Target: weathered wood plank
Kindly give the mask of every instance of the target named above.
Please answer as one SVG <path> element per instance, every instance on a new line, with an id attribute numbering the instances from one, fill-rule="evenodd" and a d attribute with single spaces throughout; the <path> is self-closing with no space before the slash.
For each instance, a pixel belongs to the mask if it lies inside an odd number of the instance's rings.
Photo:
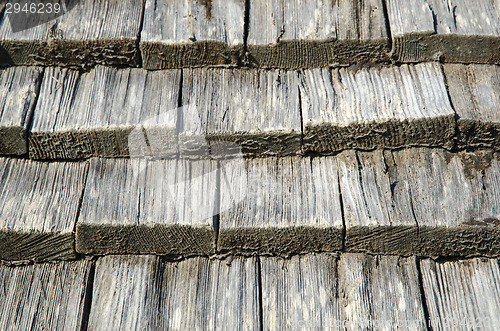
<path id="1" fill-rule="evenodd" d="M 30 157 L 36 159 L 77 159 L 95 156 L 135 156 L 146 155 L 163 156 L 177 152 L 176 124 L 177 118 L 177 103 L 180 81 L 180 70 L 174 70 L 153 72 L 139 69 L 117 69 L 99 66 L 88 73 L 80 75 L 77 71 L 51 67 L 46 70 L 34 116 L 29 142 Z"/>
<path id="2" fill-rule="evenodd" d="M 27 129 L 41 81 L 42 68 L 30 67 L 20 67 L 16 68 L 8 68 L 0 70 L 0 155 L 10 155 L 14 154 L 21 155 L 27 153 Z"/>
<path id="3" fill-rule="evenodd" d="M 218 249 L 224 252 L 229 251 L 245 253 L 257 252 L 267 254 L 285 255 L 300 253 L 341 250 L 342 246 L 342 215 L 340 203 L 338 178 L 335 160 L 330 158 L 293 158 L 271 158 L 246 160 L 244 166 L 240 166 L 237 161 L 229 162 L 221 169 L 220 206 L 228 209 L 221 212 Z"/>
<path id="4" fill-rule="evenodd" d="M 244 0 L 186 0 L 182 1 L 170 0 L 158 1 L 146 0 L 144 19 L 144 24 L 141 34 L 140 48 L 142 56 L 143 67 L 150 69 L 174 68 L 198 66 L 227 65 L 239 65 L 243 56 L 244 18 L 245 4 Z"/>
<path id="5" fill-rule="evenodd" d="M 182 94 L 183 98 L 182 117 L 179 140 L 181 153 L 199 153 L 192 141 L 206 140 L 210 146 L 213 154 L 243 154 L 256 156 L 297 154 L 300 150 L 300 135 L 301 131 L 298 88 L 298 76 L 296 72 L 276 70 L 268 71 L 257 70 L 203 69 L 188 69 L 184 71 Z M 238 146 L 234 152 L 229 146 Z"/>
<path id="6" fill-rule="evenodd" d="M 91 306 L 88 325 L 88 330 L 147 330 L 151 329 L 153 309 L 158 309 L 159 297 L 157 291 L 162 291 L 162 284 L 158 281 L 159 288 L 156 284 L 161 263 L 158 257 L 154 256 L 106 256 L 98 259 L 96 265 Z M 166 288 L 166 290 L 178 289 L 178 285 L 173 288 Z"/>
<path id="7" fill-rule="evenodd" d="M 235 330 L 254 330 L 259 328 L 258 279 L 255 259 L 234 258 L 231 262 L 204 258 L 194 258 L 174 263 L 162 263 L 157 257 L 147 256 L 129 256 L 113 257 L 100 258 L 97 263 L 89 325 L 89 329 L 94 330 L 124 329 L 135 330 L 139 329 L 202 330 L 228 329 Z"/>
<path id="8" fill-rule="evenodd" d="M 336 262 L 334 256 L 322 255 L 305 255 L 303 256 L 295 256 L 288 260 L 270 257 L 261 257 L 262 308 L 263 330 L 342 330 L 344 325 L 343 308 L 339 298 Z"/>
<path id="9" fill-rule="evenodd" d="M 475 1 L 473 7 L 467 0 L 455 0 L 451 1 L 439 0 L 424 0 L 412 1 L 407 3 L 396 0 L 387 0 L 387 10 L 393 41 L 392 53 L 396 61 L 405 62 L 441 61 L 448 62 L 473 63 L 500 63 L 500 2 L 496 0 L 483 0 Z"/>
<path id="10" fill-rule="evenodd" d="M 13 267 L 0 266 L 0 282 L 2 286 L 0 293 L 0 330 L 80 330 L 83 317 L 84 304 L 86 299 L 86 289 L 89 278 L 91 263 L 88 261 L 66 262 L 55 264 L 50 263 Z"/>
<path id="11" fill-rule="evenodd" d="M 217 165 L 215 161 L 162 160 L 150 161 L 143 159 L 95 159 L 90 160 L 89 174 L 76 231 L 76 248 L 78 252 L 90 254 L 145 254 L 149 253 L 190 255 L 195 254 L 213 254 L 215 243 L 215 233 L 212 226 L 212 217 L 216 214 Z"/>
<path id="12" fill-rule="evenodd" d="M 338 268 L 340 295 L 340 300 L 345 308 L 345 325 L 352 330 L 392 330 L 396 329 L 409 330 L 426 330 L 425 318 L 418 281 L 417 267 L 415 258 L 403 258 L 395 256 L 374 256 L 362 254 L 342 254 L 340 258 Z"/>
<path id="13" fill-rule="evenodd" d="M 79 1 L 73 0 L 64 2 L 69 10 L 55 19 L 39 25 L 25 29 L 32 25 L 33 21 L 38 19 L 37 15 L 24 14 L 4 13 L 0 21 L 0 62 L 9 64 L 22 65 L 32 65 L 36 64 L 87 67 L 97 64 L 117 66 L 118 65 L 137 66 L 139 62 L 137 43 L 143 8 L 143 2 L 135 0 L 111 1 L 104 0 L 88 1 Z M 11 19 L 15 21 L 16 29 L 12 29 Z M 43 1 L 32 1 L 31 3 L 43 3 Z M 62 5 L 63 1 L 56 1 Z"/>
<path id="14" fill-rule="evenodd" d="M 32 260 L 39 261 L 46 260 L 75 258 L 74 241 L 74 228 L 80 199 L 82 195 L 87 171 L 87 165 L 83 163 L 42 163 L 19 159 L 10 159 L 0 158 L 0 260 Z"/>
<path id="15" fill-rule="evenodd" d="M 402 66 L 335 69 L 324 69 L 306 70 L 300 74 L 300 85 L 304 130 L 304 150 L 323 153 L 347 149 L 370 149 L 384 147 L 390 148 L 415 145 L 451 147 L 455 128 L 454 112 L 449 102 L 441 69 L 439 64 L 430 63 L 411 66 Z"/>
<path id="16" fill-rule="evenodd" d="M 261 67 L 286 68 L 309 68 L 340 64 L 350 64 L 372 62 L 384 62 L 389 60 L 388 53 L 389 44 L 384 17 L 382 0 L 358 1 L 347 0 L 333 1 L 311 0 L 274 0 L 270 1 L 258 0 L 250 1 L 248 47 L 250 63 Z"/>
<path id="17" fill-rule="evenodd" d="M 497 260 L 491 259 L 487 260 L 475 258 L 477 259 L 442 262 L 438 262 L 428 259 L 420 261 L 423 287 L 429 314 L 429 324 L 433 330 L 495 330 L 500 324 L 500 285 L 500 272 Z"/>
<path id="18" fill-rule="evenodd" d="M 498 255 L 500 251 L 500 229 L 498 225 L 500 217 L 498 198 L 500 194 L 499 161 L 498 156 L 487 152 L 468 153 L 464 152 L 453 154 L 442 150 L 422 149 L 408 149 L 395 152 L 360 153 L 344 152 L 339 157 L 340 184 L 343 202 L 346 227 L 346 251 L 429 256 L 455 256 Z"/>
<path id="19" fill-rule="evenodd" d="M 500 67 L 493 65 L 483 65 L 473 64 L 468 66 L 459 64 L 446 64 L 444 68 L 451 100 L 459 118 L 458 123 L 459 136 L 458 137 L 458 147 L 467 148 L 487 147 L 488 148 L 500 149 Z"/>

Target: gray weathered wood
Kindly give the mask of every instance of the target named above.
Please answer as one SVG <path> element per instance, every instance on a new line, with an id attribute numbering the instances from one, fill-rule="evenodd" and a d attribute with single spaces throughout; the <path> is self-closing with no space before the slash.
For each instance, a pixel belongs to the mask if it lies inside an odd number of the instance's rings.
<path id="1" fill-rule="evenodd" d="M 25 19 L 27 24 L 34 15 L 4 14 L 0 22 L 0 62 L 18 65 L 31 65 L 36 64 L 87 67 L 97 64 L 137 66 L 139 63 L 138 50 L 136 46 L 143 8 L 143 2 L 135 0 L 112 1 L 103 0 L 64 2 L 73 9 L 55 19 L 40 25 L 13 33 L 9 19 Z M 38 1 L 28 3 L 40 3 Z"/>
<path id="2" fill-rule="evenodd" d="M 385 147 L 389 148 L 415 145 L 451 147 L 455 128 L 454 112 L 449 102 L 441 69 L 439 64 L 429 63 L 425 64 L 379 67 L 335 69 L 322 69 L 306 70 L 300 74 L 300 85 L 304 130 L 304 148 L 306 152 L 311 151 L 325 153 L 349 148 L 366 149 Z"/>
<path id="3" fill-rule="evenodd" d="M 217 165 L 216 161 L 161 160 L 149 161 L 142 159 L 104 159 L 95 158 L 90 161 L 89 174 L 76 231 L 76 248 L 78 252 L 85 253 L 112 254 L 143 254 L 147 253 L 192 255 L 192 254 L 213 254 L 215 243 L 215 233 L 212 227 L 212 217 L 216 214 Z"/>
<path id="4" fill-rule="evenodd" d="M 177 153 L 176 139 L 177 103 L 180 80 L 180 70 L 158 71 L 153 72 L 139 69 L 117 69 L 99 66 L 89 72 L 81 75 L 76 71 L 70 69 L 50 68 L 46 70 L 34 116 L 29 142 L 30 157 L 37 159 L 76 159 L 97 156 L 129 156 L 152 155 L 157 156 Z"/>
<path id="5" fill-rule="evenodd" d="M 156 69 L 214 65 L 239 65 L 243 56 L 244 18 L 245 4 L 244 0 L 164 0 L 160 1 L 146 0 L 143 30 L 142 28 L 140 47 L 142 56 L 143 66 L 148 69 Z"/>
<path id="6" fill-rule="evenodd" d="M 262 308 L 263 330 L 342 330 L 344 325 L 343 307 L 339 299 L 336 264 L 335 257 L 326 255 L 312 255 L 295 256 L 288 260 L 270 257 L 261 257 Z"/>
<path id="7" fill-rule="evenodd" d="M 26 131 L 33 110 L 36 97 L 40 85 L 42 69 L 34 67 L 18 67 L 16 68 L 8 68 L 0 70 L 0 155 L 9 155 L 14 154 L 21 155 L 27 153 L 27 135 Z"/>
<path id="8" fill-rule="evenodd" d="M 417 267 L 415 258 L 403 258 L 395 256 L 376 256 L 357 254 L 342 254 L 339 261 L 338 269 L 340 300 L 345 308 L 345 324 L 349 330 L 426 330 L 425 318 L 418 281 Z"/>
<path id="9" fill-rule="evenodd" d="M 89 325 L 89 329 L 95 330 L 125 329 L 130 330 L 213 330 L 217 329 L 238 330 L 254 330 L 259 328 L 258 278 L 255 258 L 236 258 L 231 261 L 211 260 L 204 258 L 195 258 L 173 263 L 162 263 L 157 257 L 147 256 L 123 256 L 119 257 L 103 257 L 97 262 Z"/>
<path id="10" fill-rule="evenodd" d="M 392 54 L 397 61 L 406 62 L 436 61 L 470 63 L 500 63 L 500 2 L 496 0 L 476 0 L 472 6 L 468 0 L 420 0 L 405 2 L 394 0 L 387 0 L 387 9 L 393 42 Z"/>
<path id="11" fill-rule="evenodd" d="M 420 261 L 423 287 L 429 315 L 429 325 L 434 330 L 495 330 L 500 324 L 500 278 L 500 272 L 497 260 L 493 259 L 477 259 L 442 262 L 436 262 L 428 259 Z"/>
<path id="12" fill-rule="evenodd" d="M 425 319 L 420 292 L 415 258 L 402 258 L 394 256 L 375 256 L 356 254 L 342 254 L 337 266 L 336 259 L 332 255 L 311 255 L 295 256 L 288 260 L 283 260 L 276 258 L 261 258 L 263 329 L 308 330 L 392 330 L 396 328 L 406 330 L 425 330 Z"/>
<path id="13" fill-rule="evenodd" d="M 230 251 L 248 253 L 255 252 L 280 255 L 286 255 L 294 253 L 305 253 L 313 251 L 333 251 L 342 249 L 342 215 L 340 203 L 338 178 L 335 160 L 331 158 L 306 158 L 293 157 L 289 158 L 247 159 L 244 165 L 240 165 L 238 160 L 226 163 L 226 166 L 221 168 L 220 199 L 221 210 L 218 249 L 222 251 Z"/>
<path id="14" fill-rule="evenodd" d="M 70 259 L 75 257 L 74 242 L 74 230 L 79 204 L 83 191 L 87 168 L 85 163 L 42 163 L 19 159 L 10 159 L 0 158 L 0 260 L 36 260 Z"/>
<path id="15" fill-rule="evenodd" d="M 489 148 L 500 149 L 500 67 L 493 65 L 485 65 L 473 64 L 468 66 L 460 64 L 446 64 L 444 68 L 451 100 L 459 118 L 458 123 L 459 134 L 458 141 L 458 147 L 468 148 L 487 147 Z"/>
<path id="16" fill-rule="evenodd" d="M 333 1 L 311 0 L 274 0 L 270 1 L 260 0 L 250 0 L 249 17 L 248 50 L 250 63 L 263 67 L 296 68 L 310 68 L 330 65 L 388 61 L 389 45 L 384 16 L 382 0 L 358 1 L 347 0 Z"/>
<path id="17" fill-rule="evenodd" d="M 91 263 L 88 261 L 66 262 L 55 264 L 50 263 L 13 267 L 0 266 L 0 282 L 2 286 L 0 293 L 0 329 L 7 331 L 13 330 L 77 330 L 81 328 L 86 297 L 86 290 L 89 278 Z"/>
<path id="18" fill-rule="evenodd" d="M 338 157 L 341 189 L 346 227 L 346 251 L 432 256 L 453 256 L 498 255 L 500 251 L 500 211 L 498 201 L 500 195 L 499 158 L 490 152 L 460 153 L 454 154 L 441 150 L 419 148 L 402 150 L 395 152 L 344 152 Z"/>
<path id="19" fill-rule="evenodd" d="M 182 117 L 179 140 L 181 153 L 199 153 L 199 143 L 192 143 L 207 140 L 213 155 L 221 157 L 230 154 L 263 155 L 282 155 L 295 154 L 300 151 L 300 133 L 301 129 L 297 72 L 276 70 L 268 71 L 249 69 L 236 70 L 224 69 L 186 69 L 184 73 L 182 94 L 183 98 Z"/>

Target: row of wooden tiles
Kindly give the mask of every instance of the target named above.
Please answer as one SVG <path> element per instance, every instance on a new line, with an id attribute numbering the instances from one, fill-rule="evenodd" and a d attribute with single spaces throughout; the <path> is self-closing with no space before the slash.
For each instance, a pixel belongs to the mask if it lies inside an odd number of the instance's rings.
<path id="1" fill-rule="evenodd" d="M 500 322 L 500 269 L 497 259 L 474 259 L 450 261 L 355 254 L 345 254 L 337 257 L 325 254 L 296 256 L 286 260 L 270 257 L 235 258 L 222 260 L 196 257 L 178 262 L 167 262 L 155 256 L 109 256 L 100 258 L 95 262 L 87 260 L 13 267 L 0 266 L 0 281 L 4 286 L 0 294 L 0 329 L 5 330 L 48 329 L 131 330 L 320 330 L 495 330 Z"/>
<path id="2" fill-rule="evenodd" d="M 498 154 L 483 152 L 453 154 L 440 150 L 414 148 L 400 151 L 377 150 L 373 152 L 346 151 L 334 157 L 298 157 L 215 160 L 195 160 L 95 159 L 77 163 L 48 163 L 18 159 L 0 159 L 0 260 L 47 260 L 76 258 L 78 254 L 153 254 L 183 256 L 229 253 L 236 254 L 267 254 L 284 256 L 314 252 L 337 251 L 426 256 L 498 256 L 500 252 L 500 166 Z"/>
<path id="3" fill-rule="evenodd" d="M 179 155 L 195 157 L 209 153 L 214 157 L 243 154 L 253 156 L 278 156 L 317 153 L 325 154 L 347 149 L 395 148 L 409 146 L 437 146 L 447 148 L 500 148 L 500 67 L 493 65 L 473 65 L 426 63 L 416 65 L 359 67 L 297 71 L 242 69 L 193 69 L 153 71 L 99 67 L 87 73 L 61 68 L 18 67 L 0 70 L 0 154 L 29 154 L 32 159 L 80 159 L 96 156 L 111 157 L 149 155 L 160 156 Z"/>
<path id="4" fill-rule="evenodd" d="M 330 65 L 399 61 L 406 62 L 437 61 L 468 63 L 500 63 L 500 5 L 497 1 L 477 0 L 473 5 L 464 0 L 417 0 L 406 3 L 396 0 L 344 0 L 334 1 L 312 0 L 183 0 L 125 0 L 119 1 L 97 0 L 69 2 L 60 14 L 37 15 L 14 10 L 5 0 L 0 23 L 0 62 L 20 65 L 42 64 L 47 65 L 91 66 L 98 64 L 117 66 L 141 66 L 152 69 L 221 65 L 249 65 L 278 68 L 309 68 Z"/>

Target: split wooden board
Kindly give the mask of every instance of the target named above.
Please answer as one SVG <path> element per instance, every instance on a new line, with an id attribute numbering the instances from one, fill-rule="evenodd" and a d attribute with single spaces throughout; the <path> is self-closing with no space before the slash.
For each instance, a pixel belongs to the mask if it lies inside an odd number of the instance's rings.
<path id="1" fill-rule="evenodd" d="M 213 218 L 216 214 L 217 166 L 216 161 L 206 160 L 191 161 L 187 160 L 156 160 L 150 161 L 143 159 L 107 159 L 93 158 L 90 162 L 89 174 L 84 193 L 80 216 L 76 228 L 76 249 L 79 253 L 92 254 L 146 254 L 205 255 L 214 253 L 215 233 L 212 226 Z"/>
<path id="2" fill-rule="evenodd" d="M 143 67 L 147 69 L 156 69 L 207 66 L 235 66 L 241 64 L 244 52 L 245 0 L 188 0 L 184 1 L 168 0 L 159 1 L 151 0 L 145 0 L 144 21 L 141 36 L 140 46 Z"/>
<path id="3" fill-rule="evenodd" d="M 472 6 L 468 0 L 420 0 L 408 2 L 403 2 L 396 0 L 387 0 L 387 11 L 392 37 L 392 54 L 396 61 L 403 62 L 415 62 L 434 61 L 468 63 L 500 63 L 500 2 L 496 0 L 477 0 Z"/>
<path id="4" fill-rule="evenodd" d="M 81 328 L 83 319 L 85 302 L 87 298 L 87 288 L 90 274 L 91 262 L 85 261 L 38 264 L 14 267 L 0 266 L 0 281 L 2 288 L 0 295 L 0 329 L 8 331 L 13 330 L 76 330 Z"/>
<path id="5" fill-rule="evenodd" d="M 295 256 L 288 260 L 273 258 L 261 258 L 261 268 L 263 329 L 302 330 L 381 330 L 401 329 L 406 330 L 425 330 L 425 317 L 420 292 L 415 258 L 402 258 L 394 256 L 374 256 L 358 254 L 342 254 L 338 262 L 333 256 L 323 255 L 313 255 Z"/>
<path id="6" fill-rule="evenodd" d="M 248 62 L 260 67 L 287 68 L 310 68 L 341 64 L 342 65 L 388 61 L 389 43 L 384 16 L 383 2 L 379 0 L 359 1 L 346 0 L 334 1 L 310 0 L 274 0 L 270 1 L 252 0 L 249 4 Z"/>
<path id="7" fill-rule="evenodd" d="M 80 74 L 75 70 L 51 67 L 46 70 L 34 115 L 29 141 L 29 149 L 30 157 L 36 159 L 78 159 L 99 156 L 111 157 L 148 155 L 161 156 L 177 153 L 176 123 L 177 119 L 177 106 L 181 72 L 177 70 L 152 72 L 139 69 L 119 69 L 99 66 L 88 73 Z"/>
<path id="8" fill-rule="evenodd" d="M 0 70 L 0 155 L 22 155 L 27 153 L 27 132 L 41 81 L 43 69 L 31 67 L 18 67 L 14 68 L 6 68 Z"/>
<path id="9" fill-rule="evenodd" d="M 444 69 L 451 100 L 454 108 L 458 116 L 458 147 L 465 148 L 492 148 L 496 150 L 500 149 L 500 68 L 495 65 L 486 65 L 474 64 L 470 65 L 454 64 L 445 64 Z"/>
<path id="10" fill-rule="evenodd" d="M 113 257 L 99 258 L 96 267 L 96 273 L 89 322 L 89 329 L 94 330 L 124 329 L 131 330 L 154 329 L 185 330 L 213 330 L 220 329 L 243 330 L 254 330 L 259 328 L 258 274 L 255 258 L 235 258 L 231 261 L 213 260 L 199 257 L 173 263 L 164 263 L 156 257 L 148 256 L 129 256 Z"/>
<path id="11" fill-rule="evenodd" d="M 392 148 L 406 146 L 438 146 L 451 148 L 455 131 L 455 114 L 449 102 L 443 75 L 439 64 L 429 63 L 412 66 L 407 65 L 386 67 L 351 68 L 306 70 L 300 73 L 300 87 L 304 132 L 303 147 L 305 152 L 329 153 L 345 149 L 359 149 Z"/>
<path id="12" fill-rule="evenodd" d="M 263 254 L 285 255 L 310 252 L 333 251 L 342 249 L 342 233 L 343 227 L 339 193 L 338 176 L 334 160 L 326 158 L 305 158 L 294 157 L 284 158 L 248 159 L 242 167 L 236 161 L 228 162 L 226 166 L 221 168 L 220 199 L 221 210 L 218 243 L 218 249 L 223 252 L 230 251 L 242 253 L 251 253 L 256 251 Z"/>
<path id="13" fill-rule="evenodd" d="M 21 65 L 32 65 L 36 64 L 87 67 L 97 64 L 116 66 L 137 66 L 139 62 L 139 51 L 137 47 L 137 38 L 140 31 L 141 18 L 143 9 L 143 1 L 129 0 L 117 1 L 98 0 L 94 1 L 63 1 L 51 2 L 52 6 L 57 3 L 68 10 L 61 10 L 62 15 L 49 21 L 48 8 L 38 6 L 44 1 L 33 1 L 28 4 L 37 4 L 37 8 L 46 14 L 17 13 L 11 8 L 12 13 L 8 14 L 4 11 L 0 26 L 0 62 L 8 64 Z"/>
<path id="14" fill-rule="evenodd" d="M 366 153 L 349 151 L 341 153 L 338 158 L 341 190 L 343 202 L 346 228 L 345 251 L 365 252 L 389 254 L 433 256 L 455 256 L 462 257 L 482 255 L 500 255 L 500 212 L 497 199 L 500 195 L 499 161 L 498 156 L 489 152 L 468 153 L 464 152 L 453 154 L 442 150 L 420 149 L 407 149 L 402 151 Z"/>
<path id="15" fill-rule="evenodd" d="M 70 259 L 76 257 L 74 246 L 74 228 L 78 213 L 79 203 L 83 192 L 87 169 L 86 164 L 80 163 L 43 163 L 20 159 L 10 159 L 0 158 L 0 260 L 31 260 L 40 261 L 47 260 Z"/>
<path id="16" fill-rule="evenodd" d="M 184 71 L 182 93 L 182 122 L 179 133 L 180 153 L 200 153 L 194 146 L 200 145 L 193 142 L 206 140 L 210 146 L 213 157 L 249 155 L 254 156 L 283 155 L 297 154 L 300 150 L 301 119 L 299 105 L 298 80 L 297 72 L 277 70 L 266 71 L 251 69 L 188 69 Z"/>
<path id="17" fill-rule="evenodd" d="M 483 330 L 494 330 L 500 323 L 500 317 L 497 313 L 500 309 L 500 272 L 498 261 L 493 259 L 477 259 L 440 262 L 429 260 L 421 260 L 420 267 L 422 278 L 422 284 L 429 316 L 429 326 L 434 330 L 466 329 Z"/>

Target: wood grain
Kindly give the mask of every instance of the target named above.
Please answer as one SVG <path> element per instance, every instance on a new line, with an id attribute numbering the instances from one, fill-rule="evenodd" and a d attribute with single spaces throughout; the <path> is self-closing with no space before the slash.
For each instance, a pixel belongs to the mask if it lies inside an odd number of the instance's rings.
<path id="1" fill-rule="evenodd" d="M 297 72 L 276 70 L 267 71 L 251 69 L 232 70 L 228 69 L 186 69 L 184 72 L 182 94 L 183 98 L 182 117 L 179 140 L 181 153 L 188 154 L 201 153 L 197 146 L 209 144 L 213 156 L 220 157 L 233 154 L 254 156 L 287 155 L 300 153 L 300 142 L 301 122 L 299 104 Z M 207 144 L 192 143 L 205 140 Z"/>
<path id="2" fill-rule="evenodd" d="M 419 286 L 416 262 L 416 258 L 403 258 L 395 256 L 374 256 L 362 254 L 341 254 L 338 269 L 340 300 L 345 308 L 345 327 L 352 330 L 392 330 L 396 329 L 411 330 L 426 330 L 426 324 Z"/>
<path id="3" fill-rule="evenodd" d="M 344 149 L 357 149 L 392 148 L 404 146 L 438 146 L 450 148 L 455 131 L 455 114 L 449 102 L 444 80 L 440 66 L 433 63 L 426 64 L 380 67 L 305 70 L 300 76 L 300 88 L 304 129 L 304 152 L 330 153 Z"/>
<path id="4" fill-rule="evenodd" d="M 86 68 L 98 64 L 116 66 L 137 66 L 139 62 L 137 43 L 143 8 L 143 2 L 134 0 L 114 1 L 99 0 L 95 1 L 66 1 L 67 6 L 73 8 L 55 19 L 33 27 L 16 32 L 13 32 L 9 19 L 26 20 L 25 27 L 33 19 L 33 15 L 5 14 L 0 22 L 0 62 L 17 65 L 32 65 L 36 64 L 47 65 L 82 67 Z M 33 1 L 32 3 L 40 3 L 43 1 Z"/>
<path id="5" fill-rule="evenodd" d="M 500 67 L 493 65 L 487 65 L 473 64 L 469 65 L 455 64 L 445 64 L 444 69 L 451 100 L 459 118 L 458 121 L 458 129 L 459 133 L 457 142 L 459 148 L 487 148 L 500 149 Z"/>
<path id="6" fill-rule="evenodd" d="M 407 330 L 425 330 L 425 320 L 418 280 L 417 267 L 415 258 L 402 258 L 394 256 L 374 256 L 358 254 L 341 254 L 339 261 L 333 256 L 322 254 L 310 254 L 301 256 L 295 256 L 288 260 L 270 257 L 261 258 L 263 329 L 306 330 L 391 330 L 396 328 Z"/>
<path id="7" fill-rule="evenodd" d="M 216 214 L 217 165 L 215 161 L 200 160 L 196 161 L 180 160 L 110 159 L 95 158 L 90 161 L 89 177 L 86 186 L 76 232 L 76 248 L 78 252 L 89 254 L 175 254 L 188 255 L 213 253 L 215 232 L 212 227 L 212 217 Z"/>
<path id="8" fill-rule="evenodd" d="M 293 158 L 271 158 L 246 160 L 243 166 L 237 165 L 237 161 L 229 162 L 221 171 L 220 207 L 228 209 L 221 212 L 218 249 L 224 252 L 228 251 L 246 253 L 258 252 L 263 254 L 284 255 L 313 252 L 341 250 L 342 246 L 342 215 L 338 187 L 338 178 L 335 160 L 330 158 Z"/>
<path id="9" fill-rule="evenodd" d="M 249 62 L 260 67 L 285 68 L 312 68 L 338 64 L 342 65 L 360 63 L 389 61 L 388 52 L 389 45 L 381 0 L 359 1 L 342 0 L 335 1 L 309 0 L 305 1 L 297 0 L 274 0 L 270 1 L 254 0 L 250 1 L 248 42 Z"/>
<path id="10" fill-rule="evenodd" d="M 434 61 L 468 63 L 500 63 L 500 2 L 487 0 L 476 1 L 472 7 L 467 0 L 455 0 L 451 1 L 439 0 L 422 0 L 405 3 L 395 0 L 387 0 L 387 10 L 392 36 L 392 53 L 396 61 L 403 62 L 413 62 Z"/>
<path id="11" fill-rule="evenodd" d="M 64 262 L 56 264 L 51 263 L 12 267 L 0 266 L 0 281 L 2 288 L 0 295 L 0 329 L 5 330 L 75 330 L 81 328 L 86 297 L 86 288 L 88 283 L 91 264 L 88 260 L 74 262 Z"/>
<path id="12" fill-rule="evenodd" d="M 29 141 L 30 157 L 36 159 L 78 159 L 99 156 L 111 157 L 152 155 L 161 156 L 177 153 L 176 123 L 177 119 L 177 103 L 181 72 L 177 70 L 152 72 L 139 69 L 118 69 L 99 66 L 88 73 L 80 74 L 75 70 L 51 67 L 46 71 L 34 115 Z"/>
<path id="13" fill-rule="evenodd" d="M 33 260 L 37 261 L 75 258 L 74 241 L 74 230 L 80 199 L 82 195 L 87 171 L 87 165 L 83 163 L 42 163 L 19 159 L 10 159 L 0 158 L 0 260 Z"/>
<path id="14" fill-rule="evenodd" d="M 273 257 L 261 257 L 262 308 L 263 329 L 268 330 L 342 330 L 344 325 L 343 308 L 339 295 L 337 271 L 335 258 L 326 254 L 316 255 L 309 254 L 302 256 L 294 256 L 290 259 L 281 259 Z"/>
<path id="15" fill-rule="evenodd" d="M 146 0 L 143 26 L 140 45 L 143 67 L 149 69 L 156 69 L 205 66 L 230 66 L 239 65 L 244 55 L 243 47 L 245 2 L 241 0 L 211 0 L 207 1 L 189 0 L 182 1 L 170 0 L 157 1 L 151 0 Z"/>
<path id="16" fill-rule="evenodd" d="M 498 156 L 489 152 L 468 153 L 464 152 L 454 154 L 436 149 L 407 149 L 402 151 L 369 153 L 356 152 L 343 152 L 339 158 L 339 172 L 346 227 L 346 251 L 390 254 L 432 256 L 457 256 L 498 255 L 500 247 L 499 226 L 500 212 L 498 208 L 499 184 Z"/>
<path id="17" fill-rule="evenodd" d="M 259 327 L 257 271 L 255 258 L 244 259 L 236 257 L 231 262 L 220 260 L 210 260 L 206 258 L 191 258 L 181 262 L 163 263 L 157 257 L 147 256 L 112 256 L 100 258 L 97 263 L 89 325 L 90 330 L 130 329 L 204 330 L 226 329 L 237 330 L 253 330 Z"/>
<path id="18" fill-rule="evenodd" d="M 6 68 L 0 70 L 0 155 L 21 155 L 27 153 L 27 131 L 29 123 L 33 110 L 40 85 L 43 69 L 34 67 L 19 67 L 15 68 Z"/>
<path id="19" fill-rule="evenodd" d="M 434 330 L 447 330 L 452 329 L 459 330 L 482 330 L 495 329 L 500 322 L 498 312 L 500 308 L 500 272 L 497 259 L 477 259 L 440 262 L 426 259 L 420 262 L 421 267 L 423 289 L 425 294 L 429 315 L 429 325 Z"/>

